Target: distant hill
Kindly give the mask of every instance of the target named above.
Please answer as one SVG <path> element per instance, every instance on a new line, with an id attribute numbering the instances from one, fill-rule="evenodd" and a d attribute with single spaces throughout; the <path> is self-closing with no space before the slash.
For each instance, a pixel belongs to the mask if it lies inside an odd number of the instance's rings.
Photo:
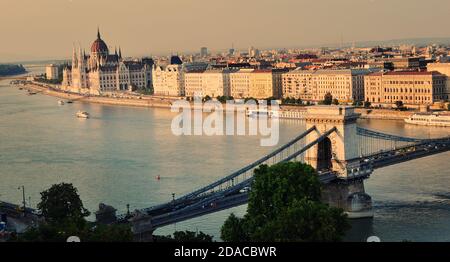
<path id="1" fill-rule="evenodd" d="M 356 42 L 355 45 L 359 47 L 368 47 L 380 45 L 380 46 L 384 46 L 403 45 L 403 44 L 421 46 L 425 46 L 433 44 L 437 44 L 446 45 L 450 44 L 450 37 L 441 37 L 439 38 L 415 38 L 397 39 L 381 41 L 368 41 Z M 347 44 L 350 45 L 352 44 Z"/>
<path id="2" fill-rule="evenodd" d="M 11 64 L 0 64 L 0 76 L 10 76 L 14 75 L 23 74 L 27 72 L 25 68 L 21 64 L 17 65 Z"/>

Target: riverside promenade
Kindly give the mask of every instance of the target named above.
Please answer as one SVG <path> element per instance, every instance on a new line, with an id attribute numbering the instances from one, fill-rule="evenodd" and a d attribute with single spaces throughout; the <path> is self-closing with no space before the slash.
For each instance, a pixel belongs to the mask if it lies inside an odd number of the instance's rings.
<path id="1" fill-rule="evenodd" d="M 120 106 L 164 108 L 170 109 L 173 102 L 180 100 L 179 98 L 164 97 L 149 95 L 140 95 L 128 94 L 114 97 L 102 96 L 88 96 L 62 91 L 43 83 L 36 82 L 26 83 L 19 86 L 31 91 L 47 95 L 78 102 L 91 103 Z M 396 120 L 403 120 L 413 115 L 417 111 L 401 111 L 386 109 L 374 109 L 356 108 L 355 112 L 360 113 L 362 119 Z M 288 106 L 280 106 L 281 111 L 280 118 L 303 119 L 306 111 L 305 107 L 301 106 Z M 10 77 L 7 79 L 14 79 L 14 77 Z"/>

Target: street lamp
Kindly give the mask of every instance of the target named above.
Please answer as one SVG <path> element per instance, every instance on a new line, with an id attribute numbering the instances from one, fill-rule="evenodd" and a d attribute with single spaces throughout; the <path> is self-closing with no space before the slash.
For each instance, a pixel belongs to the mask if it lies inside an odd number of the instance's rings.
<path id="1" fill-rule="evenodd" d="M 18 190 L 21 190 L 22 188 L 23 203 L 23 211 L 25 217 L 26 215 L 26 205 L 25 192 L 25 188 L 24 186 L 20 186 L 19 188 L 18 186 Z"/>

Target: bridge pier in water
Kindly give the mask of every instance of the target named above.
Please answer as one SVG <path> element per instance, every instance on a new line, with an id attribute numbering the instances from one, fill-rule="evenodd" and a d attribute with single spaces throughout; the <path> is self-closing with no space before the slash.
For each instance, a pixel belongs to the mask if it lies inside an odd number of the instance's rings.
<path id="1" fill-rule="evenodd" d="M 357 135 L 357 124 L 356 122 L 360 115 L 354 112 L 354 107 L 346 106 L 316 106 L 309 107 L 306 117 L 306 128 L 316 127 L 315 131 L 308 135 L 306 139 L 306 144 L 313 143 L 318 139 L 321 140 L 308 150 L 305 157 L 305 161 L 316 169 L 319 174 L 323 172 L 331 171 L 336 173 L 338 179 L 323 185 L 322 200 L 332 206 L 344 209 L 350 218 L 356 218 L 373 217 L 372 200 L 370 196 L 365 192 L 364 185 L 364 179 L 368 178 L 373 171 L 371 167 L 366 165 L 361 165 Z M 335 127 L 335 131 L 325 137 L 322 135 Z"/>

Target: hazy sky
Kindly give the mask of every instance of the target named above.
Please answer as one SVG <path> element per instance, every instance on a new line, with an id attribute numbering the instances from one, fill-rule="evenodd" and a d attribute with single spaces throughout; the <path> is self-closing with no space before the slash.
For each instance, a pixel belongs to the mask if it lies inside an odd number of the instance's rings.
<path id="1" fill-rule="evenodd" d="M 206 46 L 211 50 L 227 50 L 233 42 L 236 48 L 245 49 L 252 45 L 258 48 L 303 46 L 308 45 L 340 43 L 342 37 L 344 42 L 422 37 L 450 37 L 450 0 L 240 0 L 0 0 L 0 62 L 17 59 L 56 58 L 70 57 L 73 43 L 79 43 L 88 50 L 96 35 L 97 25 L 100 26 L 103 38 L 111 48 L 121 45 L 124 55 L 150 55 L 197 50 L 202 46 Z"/>

